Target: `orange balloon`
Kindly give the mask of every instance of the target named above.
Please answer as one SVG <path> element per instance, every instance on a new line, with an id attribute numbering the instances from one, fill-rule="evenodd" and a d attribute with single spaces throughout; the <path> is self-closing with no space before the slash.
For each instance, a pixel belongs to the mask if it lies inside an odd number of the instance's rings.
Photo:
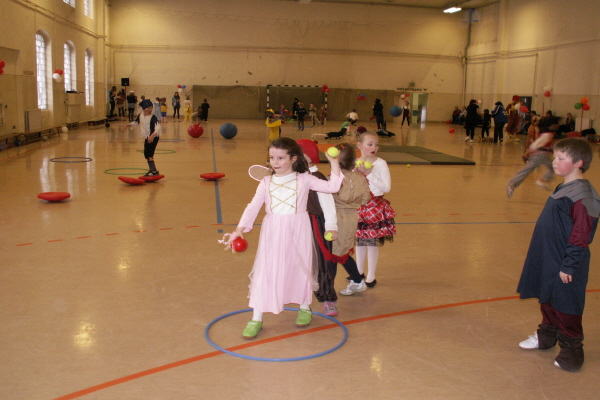
<path id="1" fill-rule="evenodd" d="M 583 104 L 587 104 L 589 100 L 587 97 L 582 97 L 580 101 Z"/>

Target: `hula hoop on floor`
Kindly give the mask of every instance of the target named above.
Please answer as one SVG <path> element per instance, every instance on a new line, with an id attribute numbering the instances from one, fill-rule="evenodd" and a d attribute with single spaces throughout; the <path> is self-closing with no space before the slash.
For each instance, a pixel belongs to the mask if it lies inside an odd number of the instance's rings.
<path id="1" fill-rule="evenodd" d="M 161 137 L 160 142 L 183 142 L 186 140 L 182 139 L 162 139 Z"/>
<path id="2" fill-rule="evenodd" d="M 91 162 L 93 158 L 83 157 L 56 157 L 49 160 L 52 162 L 65 163 L 67 163 Z M 77 160 L 68 160 L 70 159 L 79 159 Z"/>
<path id="3" fill-rule="evenodd" d="M 155 154 L 169 154 L 176 153 L 176 151 L 175 150 L 165 149 L 161 149 L 157 148 L 156 150 L 155 148 Z M 144 152 L 144 150 L 136 150 L 139 152 Z"/>
<path id="4" fill-rule="evenodd" d="M 104 173 L 108 174 L 117 175 L 140 175 L 140 173 L 139 172 L 131 173 L 116 173 L 110 172 L 108 171 L 113 171 L 132 170 L 148 172 L 148 168 L 110 168 L 112 169 L 108 169 L 104 170 Z"/>
<path id="5" fill-rule="evenodd" d="M 341 347 L 348 340 L 348 331 L 344 324 L 332 317 L 313 311 L 312 314 L 320 316 L 330 320 L 340 326 L 344 332 L 344 336 L 340 343 L 328 350 L 311 355 L 299 357 L 287 358 L 270 358 L 256 357 L 240 354 L 224 349 L 216 344 L 210 339 L 209 332 L 210 328 L 217 322 L 232 315 L 253 311 L 253 309 L 246 309 L 242 310 L 236 311 L 224 315 L 215 319 L 208 324 L 204 331 L 205 338 L 209 344 L 220 351 L 233 356 L 245 359 L 260 361 L 280 362 L 289 361 L 297 361 L 311 359 L 331 353 Z M 294 308 L 286 308 L 284 310 L 293 311 L 297 311 L 300 309 Z"/>

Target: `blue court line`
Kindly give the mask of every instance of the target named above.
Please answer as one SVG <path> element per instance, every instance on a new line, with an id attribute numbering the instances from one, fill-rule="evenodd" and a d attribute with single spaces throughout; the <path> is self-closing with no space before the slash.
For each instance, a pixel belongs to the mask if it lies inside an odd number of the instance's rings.
<path id="1" fill-rule="evenodd" d="M 217 223 L 222 225 L 222 215 L 221 204 L 218 180 L 215 180 L 214 183 L 215 190 L 216 210 Z M 211 142 L 212 146 L 213 164 L 213 172 L 217 172 L 216 156 L 215 149 L 213 129 L 211 127 Z M 218 233 L 222 233 L 222 230 L 218 230 Z"/>

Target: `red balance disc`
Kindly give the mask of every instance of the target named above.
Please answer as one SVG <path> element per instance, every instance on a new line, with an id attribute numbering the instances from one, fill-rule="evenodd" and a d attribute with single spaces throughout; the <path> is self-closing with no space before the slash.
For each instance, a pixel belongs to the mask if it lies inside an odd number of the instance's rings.
<path id="1" fill-rule="evenodd" d="M 118 179 L 125 183 L 129 184 L 130 185 L 141 185 L 145 183 L 145 181 L 141 179 L 134 178 L 125 176 L 119 176 Z"/>
<path id="2" fill-rule="evenodd" d="M 208 180 L 217 180 L 226 176 L 225 175 L 224 173 L 204 173 L 199 176 L 202 178 Z"/>
<path id="3" fill-rule="evenodd" d="M 141 176 L 137 178 L 141 180 L 142 180 L 146 182 L 155 182 L 159 180 L 164 178 L 164 175 L 160 174 L 162 175 L 148 176 Z"/>
<path id="4" fill-rule="evenodd" d="M 42 192 L 44 193 L 40 193 L 36 196 L 40 199 L 45 200 L 51 202 L 56 202 L 64 200 L 68 198 L 70 198 L 70 193 L 66 192 Z"/>

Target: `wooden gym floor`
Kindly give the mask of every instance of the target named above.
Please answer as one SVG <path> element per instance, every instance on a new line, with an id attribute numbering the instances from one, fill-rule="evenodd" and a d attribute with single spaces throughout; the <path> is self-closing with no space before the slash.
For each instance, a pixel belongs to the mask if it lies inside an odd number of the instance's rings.
<path id="1" fill-rule="evenodd" d="M 137 131 L 122 132 L 122 121 L 107 127 L 82 127 L 49 140 L 0 152 L 0 304 L 0 399 L 158 399 L 162 400 L 207 399 L 597 399 L 597 378 L 600 373 L 600 241 L 591 244 L 592 261 L 586 312 L 584 316 L 586 362 L 580 373 L 567 373 L 552 366 L 558 349 L 526 352 L 517 345 L 535 330 L 540 320 L 537 300 L 518 301 L 515 290 L 535 222 L 549 193 L 536 186 L 531 175 L 509 201 L 505 194 L 506 183 L 521 166 L 521 143 L 488 144 L 464 143 L 463 128 L 450 135 L 446 124 L 405 127 L 389 124 L 396 137 L 379 141 L 384 146 L 418 146 L 474 161 L 477 165 L 390 165 L 393 184 L 388 197 L 398 214 L 396 241 L 381 248 L 375 289 L 338 300 L 339 316 L 349 335 L 341 348 L 320 357 L 300 361 L 270 362 L 243 359 L 216 351 L 203 336 L 206 326 L 217 318 L 247 308 L 247 285 L 258 239 L 259 225 L 247 238 L 251 247 L 244 253 L 227 253 L 216 241 L 233 230 L 258 184 L 247 175 L 248 166 L 265 163 L 267 130 L 262 120 L 209 121 L 201 138 L 193 139 L 187 135 L 187 124 L 169 119 L 156 156 L 156 165 L 165 178 L 156 183 L 129 187 L 116 178 L 146 168 Z M 254 342 L 240 337 L 250 313 L 233 314 L 216 322 L 210 330 L 211 339 L 224 348 L 252 357 L 275 358 L 303 357 L 329 350 L 342 341 L 344 329 L 317 315 L 309 329 L 295 328 L 293 311 L 277 315 L 265 315 L 265 328 Z M 300 132 L 287 123 L 282 134 L 297 139 L 338 129 L 340 123 L 336 121 Z M 38 192 L 67 191 L 72 197 L 63 203 L 47 203 L 36 198 Z M 234 122 L 239 130 L 236 138 L 227 141 L 217 132 L 223 122 Z M 586 177 L 599 186 L 599 152 L 595 149 L 595 160 Z M 216 171 L 227 174 L 218 184 L 200 179 L 199 174 Z M 88 157 L 90 162 L 59 163 L 50 160 L 59 157 Z M 338 291 L 346 286 L 341 266 L 336 283 Z M 312 310 L 322 311 L 315 299 Z"/>

